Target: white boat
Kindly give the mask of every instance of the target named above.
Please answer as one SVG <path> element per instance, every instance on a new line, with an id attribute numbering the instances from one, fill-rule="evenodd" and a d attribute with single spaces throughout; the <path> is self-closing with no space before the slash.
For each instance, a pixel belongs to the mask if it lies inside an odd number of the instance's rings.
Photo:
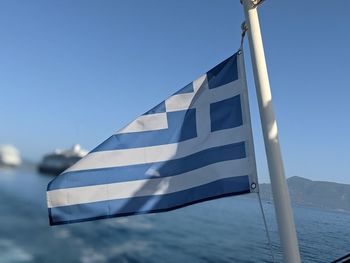
<path id="1" fill-rule="evenodd" d="M 69 167 L 75 163 L 83 157 L 88 153 L 86 150 L 82 149 L 80 145 L 76 144 L 70 149 L 65 150 L 57 149 L 52 153 L 45 155 L 42 160 L 38 167 L 39 172 L 48 174 L 52 174 L 57 175 L 61 173 Z"/>
<path id="2" fill-rule="evenodd" d="M 0 146 L 0 166 L 10 166 L 14 167 L 18 166 L 22 163 L 19 151 L 13 146 L 11 145 L 2 145 L 4 146 Z"/>

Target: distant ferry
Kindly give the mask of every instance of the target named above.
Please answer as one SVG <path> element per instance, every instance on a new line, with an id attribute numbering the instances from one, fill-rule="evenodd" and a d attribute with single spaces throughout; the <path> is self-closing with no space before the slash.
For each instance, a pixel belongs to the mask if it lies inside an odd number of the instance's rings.
<path id="1" fill-rule="evenodd" d="M 49 174 L 57 175 L 61 173 L 68 168 L 74 164 L 78 161 L 88 153 L 86 150 L 81 149 L 81 147 L 79 144 L 75 144 L 71 149 L 65 150 L 56 149 L 53 153 L 45 155 L 42 160 L 38 167 L 39 172 Z"/>
<path id="2" fill-rule="evenodd" d="M 0 146 L 0 166 L 6 166 L 15 167 L 20 165 L 22 161 L 21 160 L 20 154 L 19 152 L 14 146 L 10 145 L 3 145 L 5 146 Z"/>

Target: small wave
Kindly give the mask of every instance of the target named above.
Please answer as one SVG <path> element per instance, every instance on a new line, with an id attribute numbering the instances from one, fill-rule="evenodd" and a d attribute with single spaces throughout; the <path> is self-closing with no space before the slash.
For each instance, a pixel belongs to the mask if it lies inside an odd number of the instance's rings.
<path id="1" fill-rule="evenodd" d="M 0 254 L 1 262 L 5 263 L 10 262 L 8 263 L 19 262 L 29 262 L 33 261 L 33 256 L 17 245 L 12 241 L 7 239 L 0 239 Z"/>

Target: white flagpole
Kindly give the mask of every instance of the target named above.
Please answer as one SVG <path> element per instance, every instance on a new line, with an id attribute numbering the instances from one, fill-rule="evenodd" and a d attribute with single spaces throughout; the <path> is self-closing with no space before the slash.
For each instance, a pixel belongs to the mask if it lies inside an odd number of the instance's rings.
<path id="1" fill-rule="evenodd" d="M 240 0 L 243 4 L 245 13 L 246 21 L 248 28 L 249 43 L 254 75 L 255 84 L 256 88 L 263 133 L 271 183 L 272 190 L 279 232 L 283 253 L 284 262 L 289 263 L 300 263 L 300 256 L 298 244 L 293 217 L 287 185 L 284 170 L 279 141 L 276 121 L 273 109 L 270 87 L 261 34 L 257 9 L 257 4 L 261 1 L 257 0 Z"/>

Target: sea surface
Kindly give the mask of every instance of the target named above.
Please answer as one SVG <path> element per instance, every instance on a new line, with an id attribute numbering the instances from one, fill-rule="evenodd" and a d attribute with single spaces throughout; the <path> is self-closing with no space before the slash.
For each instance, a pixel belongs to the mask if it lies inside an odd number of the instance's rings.
<path id="1" fill-rule="evenodd" d="M 39 174 L 32 168 L 20 168 L 16 169 L 0 169 L 0 263 L 15 262 L 79 262 L 86 263 L 109 262 L 191 262 L 272 262 L 261 213 L 257 199 L 246 196 L 229 197 L 194 205 L 170 212 L 147 215 L 142 215 L 50 227 L 48 221 L 46 202 L 46 187 L 52 177 Z M 350 252 L 350 214 L 295 206 L 294 213 L 303 262 L 329 262 Z M 263 203 L 273 244 L 273 251 L 277 262 L 282 262 L 273 205 L 269 203 Z"/>

